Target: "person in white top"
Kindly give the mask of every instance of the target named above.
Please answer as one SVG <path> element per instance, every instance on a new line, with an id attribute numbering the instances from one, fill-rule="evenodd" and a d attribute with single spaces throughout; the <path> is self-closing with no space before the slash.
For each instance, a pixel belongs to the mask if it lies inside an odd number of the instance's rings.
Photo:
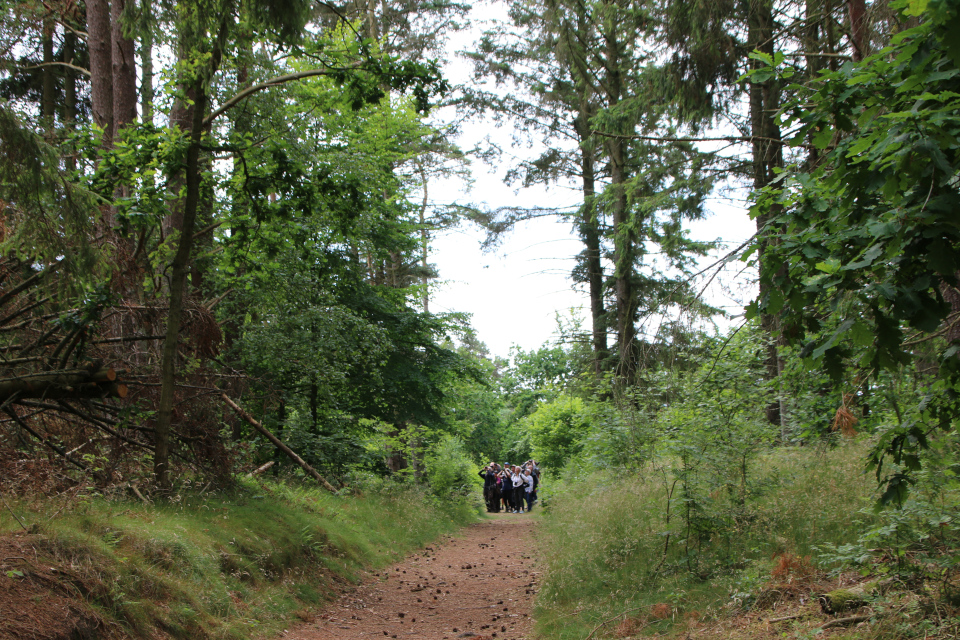
<path id="1" fill-rule="evenodd" d="M 524 496 L 523 488 L 524 482 L 520 466 L 514 466 L 512 472 L 511 479 L 514 495 L 514 508 L 513 512 L 518 513 L 523 512 L 523 494 Z"/>
<path id="2" fill-rule="evenodd" d="M 530 470 L 530 469 L 525 470 L 523 475 L 524 489 L 524 498 L 526 502 L 526 511 L 529 513 L 532 508 L 533 500 L 534 479 Z"/>

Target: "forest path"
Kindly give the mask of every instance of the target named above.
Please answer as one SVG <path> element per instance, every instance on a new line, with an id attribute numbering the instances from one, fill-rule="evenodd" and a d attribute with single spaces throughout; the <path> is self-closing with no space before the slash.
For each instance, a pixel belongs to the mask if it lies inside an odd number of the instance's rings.
<path id="1" fill-rule="evenodd" d="M 490 518 L 462 530 L 459 535 L 446 538 L 397 564 L 374 574 L 362 585 L 319 612 L 315 621 L 289 630 L 280 637 L 284 640 L 368 640 L 379 638 L 413 638 L 429 640 L 452 640 L 460 637 L 478 640 L 525 640 L 532 627 L 531 608 L 538 576 L 532 556 L 536 523 L 527 514 L 489 514 Z"/>

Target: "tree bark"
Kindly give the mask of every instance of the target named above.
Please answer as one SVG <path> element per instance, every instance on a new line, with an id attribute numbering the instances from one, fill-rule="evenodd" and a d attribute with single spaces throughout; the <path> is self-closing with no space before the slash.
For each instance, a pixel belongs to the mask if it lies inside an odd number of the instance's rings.
<path id="1" fill-rule="evenodd" d="M 55 121 L 56 87 L 56 76 L 58 71 L 53 64 L 53 41 L 54 25 L 52 17 L 44 17 L 42 29 L 42 60 L 44 64 L 41 73 L 42 81 L 41 110 L 43 125 L 49 134 L 53 131 Z"/>
<path id="2" fill-rule="evenodd" d="M 853 586 L 849 588 L 838 589 L 821 595 L 818 598 L 823 613 L 834 615 L 857 608 L 864 605 L 874 596 L 882 591 L 883 584 L 878 579 L 869 582 Z"/>
<path id="3" fill-rule="evenodd" d="M 113 139 L 117 138 L 121 129 L 126 125 L 136 120 L 137 91 L 136 85 L 135 47 L 133 39 L 125 36 L 124 31 L 129 32 L 130 27 L 126 25 L 125 6 L 127 0 L 111 0 L 111 28 L 112 50 L 111 58 L 113 91 Z"/>
<path id="4" fill-rule="evenodd" d="M 847 2 L 850 25 L 850 32 L 851 42 L 853 50 L 852 54 L 854 61 L 862 61 L 869 53 L 869 43 L 867 31 L 867 26 L 865 0 L 848 0 Z"/>
<path id="5" fill-rule="evenodd" d="M 118 374 L 112 369 L 103 369 L 93 372 L 83 369 L 70 369 L 37 373 L 0 380 L 0 406 L 14 395 L 18 398 L 87 397 L 125 397 L 127 390 L 125 385 L 115 383 Z"/>
<path id="6" fill-rule="evenodd" d="M 64 80 L 64 111 L 63 120 L 65 128 L 69 131 L 74 131 L 76 120 L 76 82 L 74 70 L 64 66 L 63 76 Z M 72 31 L 66 30 L 64 34 L 64 43 L 62 51 L 62 61 L 70 65 L 74 62 L 76 43 L 76 36 Z M 76 157 L 73 153 L 65 157 L 65 165 L 68 171 L 74 171 L 76 167 Z"/>
<path id="7" fill-rule="evenodd" d="M 780 129 L 775 119 L 779 106 L 779 88 L 774 78 L 761 82 L 752 82 L 749 87 L 749 102 L 751 125 L 754 180 L 754 189 L 759 190 L 770 184 L 776 176 L 775 170 L 783 166 L 783 160 Z M 773 8 L 771 0 L 751 0 L 748 21 L 748 46 L 771 56 L 775 53 Z M 761 314 L 760 324 L 767 337 L 765 364 L 768 380 L 777 380 L 783 367 L 778 348 L 778 324 L 775 317 L 769 314 Z M 770 220 L 777 214 L 773 213 L 757 217 L 757 226 L 760 242 L 761 271 L 767 268 L 763 266 L 762 257 L 774 236 L 773 230 L 768 228 Z M 784 415 L 780 393 L 766 408 L 766 416 L 769 422 L 784 428 Z M 766 274 L 761 272 L 760 299 L 764 299 L 769 293 L 768 285 L 764 283 Z M 758 65 L 757 61 L 751 59 L 751 67 Z"/>
<path id="8" fill-rule="evenodd" d="M 220 394 L 223 400 L 246 421 L 269 440 L 275 446 L 289 457 L 309 475 L 319 482 L 323 487 L 332 493 L 336 493 L 337 490 L 310 465 L 275 436 L 249 414 L 240 407 L 225 394 Z"/>
<path id="9" fill-rule="evenodd" d="M 636 303 L 633 283 L 635 234 L 632 230 L 626 190 L 627 173 L 625 144 L 623 138 L 612 136 L 605 139 L 610 169 L 610 187 L 612 191 L 612 216 L 614 236 L 614 269 L 618 346 L 618 374 L 627 384 L 631 384 L 636 375 L 636 328 L 634 322 L 634 315 Z M 605 89 L 608 107 L 615 108 L 622 99 L 621 49 L 614 15 L 603 17 L 606 23 L 604 38 Z M 615 14 L 616 6 L 613 2 L 606 2 L 605 8 Z"/>
<path id="10" fill-rule="evenodd" d="M 246 478 L 252 478 L 260 475 L 275 465 L 275 461 L 271 460 L 254 470 L 246 474 Z"/>
<path id="11" fill-rule="evenodd" d="M 181 227 L 177 250 L 171 265 L 169 312 L 161 359 L 161 390 L 155 430 L 156 441 L 154 463 L 154 477 L 160 490 L 169 491 L 171 487 L 169 464 L 170 450 L 170 432 L 173 414 L 177 352 L 179 336 L 194 230 L 199 205 L 201 183 L 200 162 L 200 148 L 203 132 L 203 122 L 207 99 L 202 79 L 196 78 L 193 84 L 194 105 L 190 111 L 192 116 L 189 147 L 186 154 L 185 173 L 186 191 L 182 209 Z"/>
<path id="12" fill-rule="evenodd" d="M 87 12 L 88 46 L 90 61 L 91 83 L 91 103 L 93 120 L 103 131 L 103 147 L 110 147 L 114 128 L 113 97 L 112 37 L 109 0 L 86 0 Z"/>
<path id="13" fill-rule="evenodd" d="M 576 125 L 577 132 L 580 138 L 582 186 L 584 201 L 578 225 L 579 234 L 585 247 L 584 255 L 590 300 L 594 373 L 598 376 L 602 374 L 604 363 L 609 355 L 604 297 L 601 239 L 596 201 L 595 180 L 595 153 L 590 143 L 590 120 L 593 115 L 586 99 L 582 99 Z"/>
<path id="14" fill-rule="evenodd" d="M 153 82 L 154 82 L 153 60 L 152 51 L 154 42 L 153 31 L 153 0 L 141 0 L 141 101 L 142 122 L 149 124 L 153 123 L 153 104 L 155 99 Z"/>

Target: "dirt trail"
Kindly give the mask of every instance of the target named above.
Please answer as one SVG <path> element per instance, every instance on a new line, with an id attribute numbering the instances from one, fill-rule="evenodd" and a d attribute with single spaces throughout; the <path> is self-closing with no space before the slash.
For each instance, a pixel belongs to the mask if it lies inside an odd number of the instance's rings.
<path id="1" fill-rule="evenodd" d="M 436 543 L 386 570 L 373 574 L 363 585 L 320 612 L 315 621 L 290 630 L 281 636 L 285 640 L 369 640 L 377 638 L 413 638 L 429 640 L 468 638 L 475 640 L 524 640 L 532 628 L 531 605 L 536 588 L 537 572 L 531 555 L 535 524 L 529 516 L 521 514 L 493 514 L 491 519 L 469 527 L 459 536 Z"/>

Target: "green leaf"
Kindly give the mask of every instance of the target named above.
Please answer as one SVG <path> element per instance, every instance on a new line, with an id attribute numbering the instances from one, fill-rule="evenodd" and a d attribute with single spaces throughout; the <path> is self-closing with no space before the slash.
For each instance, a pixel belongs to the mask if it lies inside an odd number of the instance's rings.
<path id="1" fill-rule="evenodd" d="M 835 258 L 831 258 L 826 261 L 818 262 L 815 266 L 815 268 L 827 274 L 836 274 L 841 268 L 841 264 L 839 260 Z"/>
<path id="2" fill-rule="evenodd" d="M 930 0 L 908 0 L 904 13 L 909 16 L 917 17 L 922 15 L 926 10 Z"/>
<path id="3" fill-rule="evenodd" d="M 861 259 L 842 268 L 845 270 L 858 270 L 871 265 L 883 252 L 883 245 L 879 244 L 873 244 L 863 254 Z"/>
<path id="4" fill-rule="evenodd" d="M 855 345 L 862 347 L 867 347 L 873 344 L 874 340 L 874 336 L 868 325 L 861 320 L 857 320 L 851 327 L 851 337 Z"/>
<path id="5" fill-rule="evenodd" d="M 854 319 L 847 319 L 835 331 L 830 338 L 813 351 L 812 356 L 816 359 L 820 358 L 829 349 L 833 347 L 839 337 L 852 327 L 855 321 Z"/>
<path id="6" fill-rule="evenodd" d="M 813 142 L 816 147 L 821 150 L 826 149 L 829 145 L 833 138 L 833 131 L 829 128 L 823 128 L 814 135 Z"/>

